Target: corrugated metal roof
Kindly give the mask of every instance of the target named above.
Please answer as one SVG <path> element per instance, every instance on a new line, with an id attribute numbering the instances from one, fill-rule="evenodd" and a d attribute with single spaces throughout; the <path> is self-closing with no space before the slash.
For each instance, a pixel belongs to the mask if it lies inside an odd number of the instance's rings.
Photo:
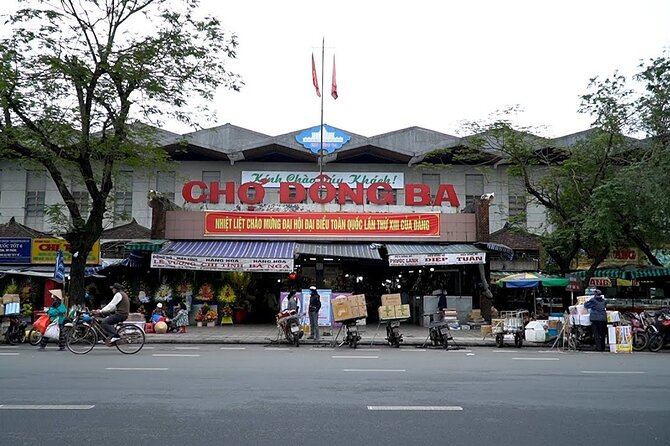
<path id="1" fill-rule="evenodd" d="M 294 253 L 295 242 L 279 241 L 226 241 L 213 240 L 209 241 L 176 241 L 167 245 L 159 252 L 160 254 L 179 255 L 199 257 L 251 258 L 276 259 L 293 259 Z"/>
<path id="2" fill-rule="evenodd" d="M 296 243 L 296 253 L 309 255 L 335 257 L 382 260 L 377 248 L 368 243 L 354 244 L 326 244 Z"/>
<path id="3" fill-rule="evenodd" d="M 388 255 L 399 255 L 422 254 L 451 254 L 474 253 L 483 253 L 484 251 L 471 244 L 453 244 L 449 245 L 429 244 L 386 244 Z"/>

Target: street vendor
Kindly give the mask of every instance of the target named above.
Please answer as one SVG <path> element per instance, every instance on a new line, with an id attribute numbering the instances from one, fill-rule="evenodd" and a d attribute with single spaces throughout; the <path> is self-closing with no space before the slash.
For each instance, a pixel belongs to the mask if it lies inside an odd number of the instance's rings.
<path id="1" fill-rule="evenodd" d="M 600 290 L 595 290 L 593 297 L 584 304 L 584 307 L 590 310 L 590 319 L 592 326 L 592 332 L 596 350 L 601 351 L 605 351 L 605 346 L 607 327 L 607 321 L 606 302 Z"/>

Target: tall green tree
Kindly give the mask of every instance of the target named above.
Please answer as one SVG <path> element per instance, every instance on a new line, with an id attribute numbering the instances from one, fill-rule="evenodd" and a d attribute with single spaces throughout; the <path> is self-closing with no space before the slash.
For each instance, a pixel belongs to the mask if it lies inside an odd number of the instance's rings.
<path id="1" fill-rule="evenodd" d="M 151 168 L 166 160 L 166 155 L 155 142 L 157 135 L 145 124 L 158 125 L 167 117 L 191 124 L 209 113 L 208 103 L 219 86 L 238 91 L 244 82 L 225 66 L 236 55 L 237 39 L 235 35 L 225 32 L 219 20 L 213 17 L 200 17 L 198 0 L 63 0 L 57 1 L 21 0 L 29 6 L 14 12 L 5 24 L 13 29 L 11 35 L 0 42 L 0 156 L 26 165 L 39 166 L 50 176 L 60 193 L 69 217 L 68 229 L 64 234 L 72 253 L 70 293 L 73 302 L 80 302 L 84 293 L 84 272 L 87 255 L 101 234 L 115 184 L 115 173 L 120 168 L 136 167 Z M 90 199 L 90 210 L 85 215 L 73 196 L 72 188 L 74 184 L 84 185 Z"/>

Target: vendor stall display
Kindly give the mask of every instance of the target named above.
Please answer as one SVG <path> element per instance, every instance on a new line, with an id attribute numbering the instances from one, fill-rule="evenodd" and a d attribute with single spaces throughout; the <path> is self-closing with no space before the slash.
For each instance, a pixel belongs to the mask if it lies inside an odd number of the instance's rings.
<path id="1" fill-rule="evenodd" d="M 389 345 L 393 347 L 399 348 L 403 336 L 400 332 L 400 323 L 406 321 L 410 316 L 410 308 L 409 304 L 401 304 L 401 294 L 385 294 L 380 297 L 382 305 L 378 308 L 379 318 L 379 323 L 371 344 L 373 343 L 381 324 L 386 323 L 386 331 L 387 335 L 386 339 Z"/>
<path id="2" fill-rule="evenodd" d="M 502 347 L 504 344 L 504 340 L 509 339 L 513 340 L 515 346 L 519 348 L 523 345 L 524 333 L 524 318 L 529 313 L 525 310 L 518 310 L 516 311 L 504 311 L 500 312 L 501 318 L 492 320 L 492 333 L 495 337 L 495 342 L 498 347 Z"/>

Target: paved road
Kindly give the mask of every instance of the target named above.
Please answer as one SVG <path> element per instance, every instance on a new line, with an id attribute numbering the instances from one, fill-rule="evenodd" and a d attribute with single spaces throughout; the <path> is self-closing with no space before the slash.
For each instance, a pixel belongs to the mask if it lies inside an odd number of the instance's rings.
<path id="1" fill-rule="evenodd" d="M 134 356 L 124 356 L 113 349 L 98 347 L 85 357 L 52 350 L 40 354 L 27 346 L 0 349 L 0 444 L 17 445 L 102 444 L 174 445 L 193 444 L 255 445 L 357 444 L 364 445 L 464 444 L 473 445 L 670 445 L 670 372 L 667 354 L 618 355 L 595 353 L 563 353 L 538 349 L 488 348 L 455 351 L 377 348 L 268 348 L 263 346 L 153 345 Z"/>

